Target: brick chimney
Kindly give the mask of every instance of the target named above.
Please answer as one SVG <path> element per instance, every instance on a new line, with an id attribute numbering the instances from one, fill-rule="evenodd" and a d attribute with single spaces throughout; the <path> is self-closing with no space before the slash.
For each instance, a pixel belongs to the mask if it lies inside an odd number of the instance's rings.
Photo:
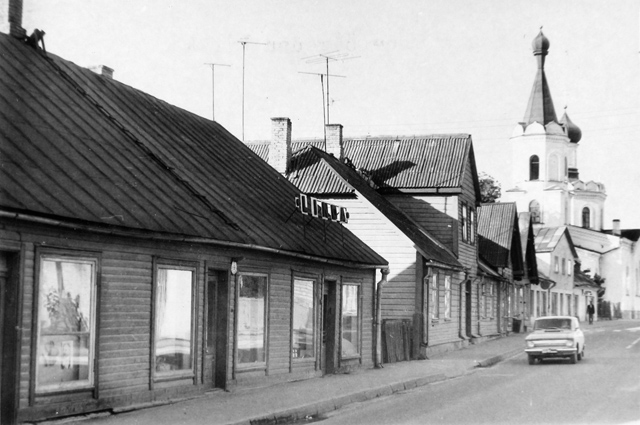
<path id="1" fill-rule="evenodd" d="M 92 66 L 88 67 L 88 69 L 95 73 L 105 77 L 106 78 L 113 79 L 113 75 L 114 71 L 113 69 L 104 65 L 95 65 L 97 66 Z"/>
<path id="2" fill-rule="evenodd" d="M 620 220 L 618 219 L 613 219 L 612 224 L 612 235 L 616 236 L 620 236 L 621 234 Z"/>
<path id="3" fill-rule="evenodd" d="M 0 32 L 6 33 L 14 37 L 24 39 L 26 36 L 26 30 L 22 26 L 23 4 L 22 0 L 0 0 Z"/>
<path id="4" fill-rule="evenodd" d="M 287 171 L 292 154 L 291 138 L 292 130 L 292 125 L 289 118 L 271 118 L 272 122 L 272 138 L 269 149 L 268 163 L 280 173 L 285 174 Z"/>
<path id="5" fill-rule="evenodd" d="M 333 155 L 336 158 L 342 161 L 344 159 L 343 138 L 343 126 L 340 124 L 326 124 L 326 152 Z"/>

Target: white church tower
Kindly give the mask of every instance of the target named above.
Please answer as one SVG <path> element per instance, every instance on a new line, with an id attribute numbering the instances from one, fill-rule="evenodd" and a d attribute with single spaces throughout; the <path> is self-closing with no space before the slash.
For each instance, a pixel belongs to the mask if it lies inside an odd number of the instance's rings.
<path id="1" fill-rule="evenodd" d="M 558 121 L 544 70 L 545 59 L 548 53 L 550 43 L 541 31 L 533 42 L 533 53 L 537 60 L 538 68 L 524 118 L 515 128 L 510 139 L 512 176 L 510 184 L 515 185 L 503 193 L 501 202 L 516 202 L 519 211 L 530 211 L 535 227 L 554 227 L 568 224 L 600 231 L 603 225 L 604 202 L 606 198 L 604 185 L 591 181 L 585 183 L 579 179 L 577 156 L 578 143 L 582 137 L 581 130 L 569 118 L 565 110 L 563 117 Z"/>

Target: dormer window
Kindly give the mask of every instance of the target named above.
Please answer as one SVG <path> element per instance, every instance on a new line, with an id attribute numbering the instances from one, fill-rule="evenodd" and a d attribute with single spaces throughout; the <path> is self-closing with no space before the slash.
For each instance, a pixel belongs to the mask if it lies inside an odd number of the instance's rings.
<path id="1" fill-rule="evenodd" d="M 536 155 L 534 155 L 530 157 L 530 175 L 529 180 L 538 180 L 539 178 L 539 157 Z"/>
<path id="2" fill-rule="evenodd" d="M 587 229 L 591 227 L 590 222 L 590 216 L 591 218 L 590 210 L 587 206 L 582 209 L 582 227 Z"/>

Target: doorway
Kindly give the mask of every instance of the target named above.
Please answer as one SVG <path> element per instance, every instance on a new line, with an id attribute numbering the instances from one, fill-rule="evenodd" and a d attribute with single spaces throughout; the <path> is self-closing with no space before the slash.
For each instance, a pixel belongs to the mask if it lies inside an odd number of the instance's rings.
<path id="1" fill-rule="evenodd" d="M 207 308 L 206 315 L 207 320 L 205 361 L 204 365 L 205 384 L 214 388 L 226 389 L 227 379 L 227 369 L 229 356 L 228 352 L 229 296 L 229 287 L 228 270 L 208 269 L 208 277 L 206 291 Z"/>
<path id="2" fill-rule="evenodd" d="M 17 372 L 19 368 L 18 360 L 19 328 L 18 276 L 19 258 L 18 254 L 4 252 L 0 252 L 0 348 L 1 352 L 0 359 L 0 424 L 12 424 L 17 422 L 18 393 L 17 388 Z"/>
<path id="3" fill-rule="evenodd" d="M 321 369 L 323 374 L 330 374 L 334 373 L 338 362 L 337 355 L 336 333 L 337 325 L 336 321 L 337 305 L 337 282 L 333 281 L 325 280 L 322 290 L 322 307 L 321 358 Z"/>

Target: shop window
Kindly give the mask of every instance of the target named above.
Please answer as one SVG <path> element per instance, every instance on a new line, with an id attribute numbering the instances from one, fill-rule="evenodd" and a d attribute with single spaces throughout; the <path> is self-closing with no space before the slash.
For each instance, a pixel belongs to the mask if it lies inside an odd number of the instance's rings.
<path id="1" fill-rule="evenodd" d="M 342 338 L 341 342 L 342 346 L 341 351 L 343 358 L 350 357 L 355 357 L 360 355 L 360 314 L 359 291 L 359 286 L 346 284 L 342 286 L 342 306 L 341 310 L 342 320 Z"/>
<path id="2" fill-rule="evenodd" d="M 451 276 L 445 274 L 444 281 L 444 319 L 451 319 Z"/>
<path id="3" fill-rule="evenodd" d="M 294 359 L 298 358 L 311 358 L 315 357 L 315 314 L 314 281 L 301 279 L 294 279 L 293 294 L 293 305 L 292 312 L 293 316 L 292 349 L 292 356 Z"/>
<path id="4" fill-rule="evenodd" d="M 237 327 L 237 362 L 239 366 L 264 366 L 266 361 L 265 351 L 266 343 L 266 322 L 267 302 L 268 280 L 266 275 L 248 274 L 238 274 Z"/>
<path id="5" fill-rule="evenodd" d="M 191 374 L 193 367 L 193 290 L 195 282 L 195 268 L 164 265 L 158 265 L 156 272 L 155 295 L 155 321 L 153 346 L 155 363 L 155 378 Z"/>
<path id="6" fill-rule="evenodd" d="M 37 288 L 38 316 L 36 322 L 37 344 L 35 380 L 36 392 L 50 392 L 94 387 L 95 327 L 98 259 L 94 258 L 73 257 L 50 255 L 41 255 L 39 261 L 39 270 Z"/>

